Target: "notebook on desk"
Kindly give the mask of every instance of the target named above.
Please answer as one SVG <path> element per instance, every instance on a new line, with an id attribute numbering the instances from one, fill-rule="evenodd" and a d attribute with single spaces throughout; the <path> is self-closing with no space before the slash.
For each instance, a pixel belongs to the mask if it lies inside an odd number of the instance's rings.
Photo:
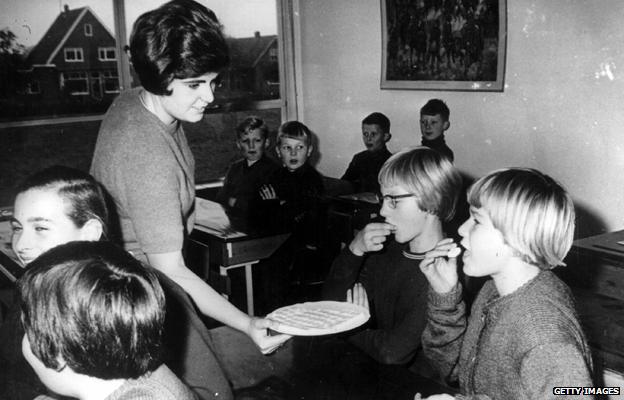
<path id="1" fill-rule="evenodd" d="M 197 197 L 196 199 L 195 220 L 195 228 L 205 232 L 228 239 L 246 236 L 246 234 L 233 228 L 230 219 L 221 204 L 205 199 Z"/>

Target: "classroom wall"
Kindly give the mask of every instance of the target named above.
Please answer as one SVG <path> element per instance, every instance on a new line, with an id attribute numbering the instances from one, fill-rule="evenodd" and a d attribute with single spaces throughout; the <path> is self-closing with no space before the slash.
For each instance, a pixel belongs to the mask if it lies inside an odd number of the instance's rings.
<path id="1" fill-rule="evenodd" d="M 381 52 L 381 21 L 380 0 L 299 0 L 297 17 L 300 51 L 299 67 L 300 85 L 299 98 L 300 118 L 315 131 L 319 139 L 320 160 L 317 167 L 325 175 L 340 177 L 355 152 L 363 150 L 360 127 L 361 118 L 373 111 L 383 111 L 391 120 L 393 137 L 389 145 L 391 151 L 419 143 L 418 110 L 430 97 L 444 98 L 451 110 L 451 125 L 446 141 L 455 153 L 456 165 L 469 176 L 477 177 L 493 169 L 508 166 L 525 166 L 537 168 L 555 177 L 569 189 L 577 205 L 578 221 L 578 237 L 624 228 L 624 112 L 623 108 L 624 80 L 624 2 L 617 0 L 584 1 L 560 0 L 508 1 L 508 31 L 505 88 L 503 93 L 400 90 L 380 90 Z"/>

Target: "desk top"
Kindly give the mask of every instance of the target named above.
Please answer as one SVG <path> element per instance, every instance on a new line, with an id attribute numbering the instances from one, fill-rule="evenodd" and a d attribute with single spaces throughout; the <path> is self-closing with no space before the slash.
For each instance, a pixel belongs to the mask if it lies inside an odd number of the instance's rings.
<path id="1" fill-rule="evenodd" d="M 612 258 L 620 259 L 624 260 L 624 244 L 617 243 L 619 242 L 624 243 L 624 230 L 620 230 L 577 240 L 573 244 L 573 250 L 576 250 L 577 252 L 586 253 L 591 255 L 608 256 Z"/>

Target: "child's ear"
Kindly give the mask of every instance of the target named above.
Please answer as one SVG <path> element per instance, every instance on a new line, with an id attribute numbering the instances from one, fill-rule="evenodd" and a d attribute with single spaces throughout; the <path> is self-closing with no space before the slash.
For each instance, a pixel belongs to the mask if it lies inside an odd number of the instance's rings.
<path id="1" fill-rule="evenodd" d="M 450 121 L 445 121 L 443 125 L 444 129 L 445 132 L 448 128 L 449 130 L 450 125 Z"/>
<path id="2" fill-rule="evenodd" d="M 102 223 L 99 219 L 93 218 L 87 221 L 80 230 L 80 239 L 87 241 L 96 241 L 100 240 L 103 234 L 103 228 Z"/>
<path id="3" fill-rule="evenodd" d="M 270 143 L 268 138 L 265 138 L 264 141 L 264 148 L 265 150 L 269 148 Z"/>
<path id="4" fill-rule="evenodd" d="M 313 150 L 313 146 L 311 144 L 308 148 L 307 155 L 308 158 L 311 154 Z"/>
<path id="5" fill-rule="evenodd" d="M 237 149 L 242 150 L 240 142 L 241 141 L 237 139 L 236 141 L 236 145 Z"/>
<path id="6" fill-rule="evenodd" d="M 392 137 L 391 133 L 387 132 L 389 133 L 384 133 L 384 142 L 388 142 L 391 138 Z"/>
<path id="7" fill-rule="evenodd" d="M 281 154 L 279 150 L 279 145 L 276 145 L 275 147 L 275 151 L 279 159 L 281 159 Z"/>

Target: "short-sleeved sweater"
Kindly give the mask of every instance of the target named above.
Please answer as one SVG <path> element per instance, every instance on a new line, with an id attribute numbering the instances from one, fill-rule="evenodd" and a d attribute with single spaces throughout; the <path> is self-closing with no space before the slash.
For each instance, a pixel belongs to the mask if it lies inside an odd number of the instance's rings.
<path id="1" fill-rule="evenodd" d="M 144 254 L 172 252 L 182 249 L 184 240 L 194 225 L 194 159 L 186 139 L 182 126 L 177 122 L 168 127 L 143 106 L 140 100 L 141 87 L 123 92 L 111 105 L 101 124 L 91 167 L 91 174 L 104 186 L 114 199 L 117 208 L 124 247 L 139 258 L 145 259 Z"/>

